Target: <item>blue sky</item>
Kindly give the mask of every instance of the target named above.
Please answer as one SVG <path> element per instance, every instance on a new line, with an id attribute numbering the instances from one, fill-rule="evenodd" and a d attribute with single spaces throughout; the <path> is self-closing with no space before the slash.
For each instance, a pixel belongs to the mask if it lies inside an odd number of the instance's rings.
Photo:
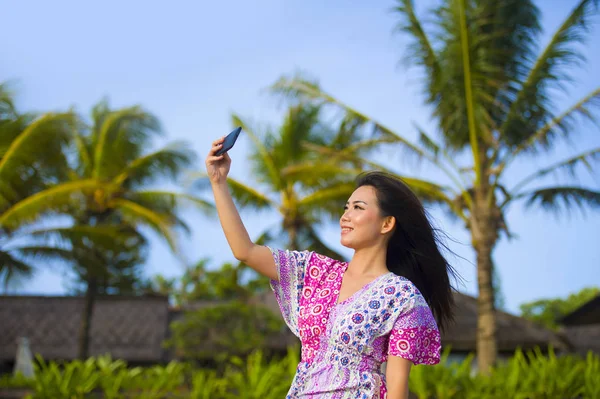
<path id="1" fill-rule="evenodd" d="M 105 95 L 114 106 L 141 104 L 160 118 L 170 140 L 187 140 L 200 155 L 197 168 L 203 169 L 203 158 L 214 138 L 231 131 L 230 114 L 234 112 L 259 123 L 279 124 L 284 108 L 263 90 L 280 76 L 302 70 L 319 79 L 324 89 L 407 137 L 414 138 L 414 121 L 433 133 L 429 109 L 423 106 L 417 70 L 407 70 L 399 63 L 406 45 L 406 37 L 392 33 L 397 17 L 390 11 L 394 1 L 329 0 L 281 1 L 270 0 L 209 2 L 185 0 L 170 3 L 140 0 L 91 2 L 57 0 L 50 2 L 23 0 L 4 4 L 0 35 L 3 39 L 0 81 L 12 80 L 20 111 L 63 110 L 72 106 L 85 113 Z M 519 237 L 510 242 L 503 239 L 496 248 L 495 261 L 499 269 L 507 310 L 517 313 L 519 304 L 539 298 L 563 296 L 590 285 L 600 285 L 599 212 L 576 213 L 558 219 L 544 212 L 515 206 L 508 212 L 508 222 Z M 209 256 L 215 266 L 233 259 L 216 221 L 191 212 L 185 217 L 193 227 L 194 235 L 183 242 L 184 254 L 190 263 Z M 600 84 L 600 27 L 595 26 L 585 50 L 589 62 L 573 74 L 575 82 L 567 95 L 557 95 L 557 105 L 563 109 Z M 550 155 L 515 163 L 508 177 L 514 179 L 580 150 L 600 147 L 599 130 L 588 123 L 580 127 L 570 145 L 560 146 Z M 464 259 L 451 258 L 466 281 L 462 291 L 476 293 L 474 258 L 465 229 L 432 209 L 436 222 L 455 240 L 450 247 Z M 62 270 L 41 265 L 38 274 L 15 290 L 19 293 L 60 294 L 67 292 Z M 182 273 L 183 267 L 161 242 L 155 239 L 146 272 L 174 276 Z M 577 1 L 565 0 L 538 1 L 543 12 L 544 44 Z M 232 176 L 251 180 L 244 165 L 250 143 L 243 136 L 231 154 L 233 158 Z M 276 215 L 242 213 L 252 237 L 277 222 Z M 386 164 L 398 166 L 397 170 L 415 175 L 436 178 L 435 172 L 399 161 L 397 156 L 390 156 Z M 322 232 L 327 242 L 340 250 L 337 227 L 333 224 Z M 587 176 L 580 180 L 598 189 L 599 178 Z M 419 0 L 420 8 L 433 2 Z"/>

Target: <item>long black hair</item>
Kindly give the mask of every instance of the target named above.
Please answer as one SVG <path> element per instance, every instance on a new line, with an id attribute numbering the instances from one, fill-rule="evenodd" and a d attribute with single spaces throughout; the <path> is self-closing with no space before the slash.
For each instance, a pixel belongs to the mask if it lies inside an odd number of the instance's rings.
<path id="1" fill-rule="evenodd" d="M 387 267 L 390 271 L 411 281 L 421 293 L 431 309 L 440 329 L 444 329 L 453 320 L 454 312 L 454 305 L 453 288 L 450 282 L 450 277 L 459 278 L 457 273 L 440 252 L 440 247 L 449 250 L 439 237 L 440 232 L 432 227 L 428 215 L 421 202 L 405 183 L 392 175 L 376 171 L 363 173 L 357 177 L 356 186 L 372 186 L 375 190 L 379 207 L 383 217 L 392 216 L 396 219 L 395 229 L 388 243 L 386 261 Z"/>

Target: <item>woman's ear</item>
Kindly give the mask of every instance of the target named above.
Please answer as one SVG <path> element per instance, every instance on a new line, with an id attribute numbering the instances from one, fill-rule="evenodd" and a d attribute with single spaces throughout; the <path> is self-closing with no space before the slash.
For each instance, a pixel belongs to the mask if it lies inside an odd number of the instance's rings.
<path id="1" fill-rule="evenodd" d="M 396 220 L 394 216 L 386 216 L 384 219 L 382 226 L 381 231 L 382 234 L 386 234 L 394 230 L 396 224 Z"/>

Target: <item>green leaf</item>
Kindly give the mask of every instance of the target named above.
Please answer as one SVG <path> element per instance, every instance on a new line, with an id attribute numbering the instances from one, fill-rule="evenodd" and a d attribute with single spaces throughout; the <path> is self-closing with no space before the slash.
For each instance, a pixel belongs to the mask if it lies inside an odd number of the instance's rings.
<path id="1" fill-rule="evenodd" d="M 551 211 L 557 213 L 561 211 L 567 211 L 573 208 L 578 208 L 583 210 L 587 207 L 592 208 L 600 208 L 600 192 L 580 187 L 555 187 L 539 189 L 524 193 L 514 198 L 526 198 L 526 206 L 530 207 L 534 205 L 540 206 L 543 210 Z"/>
<path id="2" fill-rule="evenodd" d="M 282 187 L 283 183 L 280 178 L 278 171 L 273 158 L 264 145 L 246 122 L 244 122 L 238 115 L 232 115 L 232 123 L 236 126 L 241 126 L 244 132 L 251 138 L 260 159 L 260 164 L 266 168 L 268 176 L 269 182 L 271 184 L 275 187 Z"/>
<path id="3" fill-rule="evenodd" d="M 501 170 L 506 169 L 506 166 L 522 152 L 534 153 L 540 148 L 549 149 L 552 142 L 551 136 L 560 132 L 566 137 L 574 128 L 574 123 L 578 116 L 583 116 L 594 122 L 596 121 L 591 108 L 600 106 L 600 88 L 597 88 L 580 100 L 574 105 L 558 116 L 553 118 L 546 123 L 529 136 L 513 150 L 507 153 L 501 165 Z"/>
<path id="4" fill-rule="evenodd" d="M 592 150 L 588 151 L 561 161 L 550 166 L 539 170 L 534 173 L 529 175 L 516 184 L 514 188 L 510 191 L 513 193 L 519 193 L 520 189 L 528 184 L 549 174 L 563 170 L 567 173 L 569 177 L 575 177 L 576 168 L 581 165 L 585 166 L 592 175 L 594 171 L 593 169 L 592 162 L 596 162 L 600 160 L 600 147 Z"/>
<path id="5" fill-rule="evenodd" d="M 215 210 L 214 205 L 207 201 L 189 194 L 169 191 L 155 190 L 139 190 L 126 193 L 126 198 L 148 208 L 157 212 L 170 213 L 174 214 L 177 211 L 183 210 L 187 207 L 192 207 L 199 210 L 207 215 L 212 215 Z"/>
<path id="6" fill-rule="evenodd" d="M 163 214 L 158 213 L 134 202 L 124 199 L 119 198 L 112 200 L 111 206 L 123 215 L 124 220 L 133 225 L 143 224 L 153 230 L 162 238 L 167 242 L 171 250 L 176 254 L 178 253 L 178 248 L 177 243 L 171 228 L 175 221 L 167 217 Z"/>
<path id="7" fill-rule="evenodd" d="M 313 207 L 326 206 L 332 202 L 338 203 L 340 211 L 341 212 L 347 200 L 356 188 L 354 181 L 350 182 L 342 182 L 336 183 L 307 195 L 298 202 L 298 206 L 310 208 Z"/>
<path id="8" fill-rule="evenodd" d="M 276 83 L 272 85 L 271 90 L 275 93 L 283 93 L 304 98 L 310 101 L 319 101 L 334 105 L 338 107 L 347 113 L 347 118 L 352 118 L 360 121 L 363 123 L 371 123 L 382 138 L 393 139 L 394 142 L 398 144 L 400 148 L 406 151 L 406 155 L 410 155 L 415 156 L 419 159 L 425 158 L 422 150 L 380 123 L 345 104 L 322 90 L 317 86 L 306 81 L 282 77 Z"/>
<path id="9" fill-rule="evenodd" d="M 24 120 L 17 120 L 13 122 L 14 127 L 18 128 L 24 125 L 24 130 L 15 136 L 18 130 L 13 130 L 9 137 L 15 137 L 8 143 L 1 143 L 8 146 L 1 152 L 0 161 L 0 203 L 4 200 L 4 207 L 9 198 L 14 198 L 20 195 L 15 193 L 18 187 L 23 188 L 23 180 L 30 185 L 35 185 L 24 176 L 31 176 L 31 168 L 33 167 L 36 174 L 48 177 L 61 174 L 66 168 L 66 159 L 63 151 L 64 147 L 72 137 L 72 128 L 74 121 L 74 115 L 69 113 L 58 114 L 48 113 L 38 118 L 34 121 L 26 125 Z M 0 133 L 5 133 L 1 128 Z"/>
<path id="10" fill-rule="evenodd" d="M 583 55 L 578 51 L 578 45 L 583 43 L 591 26 L 591 19 L 594 15 L 598 5 L 598 0 L 581 0 L 555 33 L 546 47 L 531 68 L 529 74 L 522 84 L 516 98 L 512 103 L 503 124 L 500 128 L 502 134 L 501 139 L 511 146 L 519 145 L 526 141 L 531 141 L 531 137 L 536 136 L 536 131 L 557 118 L 552 115 L 552 88 L 564 88 L 564 83 L 571 80 L 565 67 L 579 66 L 584 59 Z M 551 142 L 553 130 L 548 130 L 543 141 L 537 140 L 537 144 L 547 145 Z"/>
<path id="11" fill-rule="evenodd" d="M 10 281 L 14 281 L 16 279 L 22 279 L 30 277 L 32 275 L 33 267 L 29 264 L 18 258 L 14 255 L 7 251 L 0 249 L 0 281 L 6 286 Z"/>
<path id="12" fill-rule="evenodd" d="M 28 197 L 17 203 L 0 215 L 0 227 L 14 229 L 20 225 L 35 221 L 38 218 L 44 213 L 49 211 L 62 212 L 68 211 L 72 205 L 82 203 L 79 194 L 103 187 L 95 180 L 91 179 L 72 182 L 64 183 L 42 191 Z"/>
<path id="13" fill-rule="evenodd" d="M 166 177 L 172 180 L 176 180 L 183 170 L 191 166 L 195 158 L 194 154 L 187 143 L 172 143 L 166 147 L 138 158 L 125 167 L 123 171 L 117 176 L 113 180 L 115 184 L 121 185 L 127 182 L 131 185 L 137 186 L 152 182 L 161 177 Z"/>
<path id="14" fill-rule="evenodd" d="M 150 143 L 150 138 L 154 135 L 161 133 L 160 125 L 156 117 L 137 106 L 125 108 L 110 112 L 107 105 L 101 109 L 102 114 L 96 115 L 96 122 L 101 124 L 94 126 L 92 145 L 94 149 L 94 170 L 93 177 L 100 179 L 112 179 L 131 162 L 141 156 L 142 152 Z"/>

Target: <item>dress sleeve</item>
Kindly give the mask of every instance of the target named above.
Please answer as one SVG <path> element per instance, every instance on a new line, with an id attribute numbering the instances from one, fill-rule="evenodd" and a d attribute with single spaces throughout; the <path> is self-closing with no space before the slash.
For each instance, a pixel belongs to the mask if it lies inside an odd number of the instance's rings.
<path id="1" fill-rule="evenodd" d="M 398 356 L 412 361 L 415 365 L 420 364 L 426 364 L 433 365 L 439 363 L 440 359 L 441 343 L 441 337 L 434 317 L 431 311 L 422 295 L 416 291 L 407 302 L 403 310 L 395 321 L 389 337 L 388 351 L 388 355 Z"/>
<path id="2" fill-rule="evenodd" d="M 271 250 L 277 270 L 279 280 L 270 280 L 270 285 L 275 294 L 279 307 L 285 322 L 293 333 L 299 337 L 298 321 L 300 297 L 304 284 L 304 275 L 312 253 L 308 251 L 300 251 L 281 250 L 269 248 Z"/>

